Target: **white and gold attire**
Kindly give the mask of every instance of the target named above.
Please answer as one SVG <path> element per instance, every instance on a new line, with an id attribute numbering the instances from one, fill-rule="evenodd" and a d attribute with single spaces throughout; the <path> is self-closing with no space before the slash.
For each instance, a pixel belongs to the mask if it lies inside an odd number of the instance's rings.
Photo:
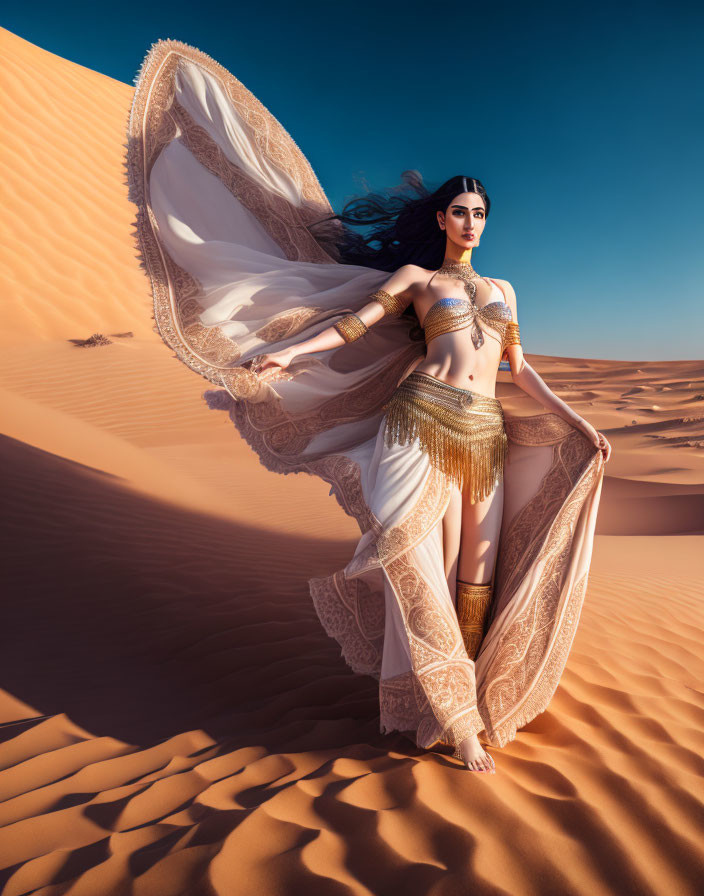
<path id="1" fill-rule="evenodd" d="M 362 537 L 346 568 L 310 581 L 311 595 L 324 629 L 340 643 L 345 660 L 355 671 L 373 676 L 379 681 L 381 731 L 409 731 L 420 748 L 442 740 L 454 745 L 477 731 L 494 745 L 503 745 L 548 705 L 564 668 L 584 599 L 603 470 L 602 454 L 580 433 L 554 414 L 504 417 L 498 400 L 434 386 L 427 375 L 409 374 L 426 352 L 411 320 L 394 312 L 336 349 L 298 356 L 288 368 L 265 382 L 248 368 L 255 355 L 279 351 L 355 314 L 390 275 L 378 270 L 340 263 L 335 247 L 338 223 L 310 226 L 333 211 L 311 167 L 286 130 L 234 76 L 202 52 L 173 40 L 154 44 L 140 70 L 129 123 L 127 161 L 131 197 L 138 207 L 137 230 L 143 261 L 153 286 L 155 326 L 177 357 L 217 387 L 204 394 L 210 407 L 224 411 L 267 468 L 280 473 L 305 472 L 324 478 L 343 509 L 358 521 Z M 485 413 L 486 437 L 498 452 L 488 477 L 504 477 L 504 511 L 490 623 L 475 662 L 467 655 L 444 572 L 441 521 L 461 472 L 459 415 L 470 411 Z M 441 466 L 397 399 L 422 403 L 434 388 L 442 393 L 444 418 L 457 469 Z M 387 422 L 406 437 L 405 445 L 388 437 Z M 473 396 L 462 408 L 460 392 Z"/>

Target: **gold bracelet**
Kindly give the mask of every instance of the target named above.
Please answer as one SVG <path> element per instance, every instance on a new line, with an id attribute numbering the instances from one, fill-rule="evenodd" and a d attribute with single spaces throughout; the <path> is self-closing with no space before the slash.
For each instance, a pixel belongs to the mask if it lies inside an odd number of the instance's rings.
<path id="1" fill-rule="evenodd" d="M 347 343 L 357 340 L 367 332 L 368 328 L 358 315 L 352 313 L 345 316 L 341 320 L 334 324 L 334 327 Z"/>
<path id="2" fill-rule="evenodd" d="M 506 327 L 504 345 L 504 347 L 514 344 L 521 344 L 519 325 L 513 321 L 508 321 Z"/>
<path id="3" fill-rule="evenodd" d="M 387 314 L 391 316 L 401 315 L 407 304 L 399 297 L 393 295 L 382 289 L 379 289 L 369 295 L 369 299 L 379 302 L 382 306 Z"/>

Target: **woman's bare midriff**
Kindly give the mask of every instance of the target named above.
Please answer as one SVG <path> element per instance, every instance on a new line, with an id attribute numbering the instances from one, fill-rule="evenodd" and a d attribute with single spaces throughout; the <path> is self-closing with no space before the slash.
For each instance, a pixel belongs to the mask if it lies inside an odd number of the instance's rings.
<path id="1" fill-rule="evenodd" d="M 434 339 L 428 348 L 428 353 L 413 370 L 428 374 L 450 385 L 469 390 L 491 397 L 495 397 L 496 376 L 499 363 L 498 359 L 490 358 L 493 363 L 486 370 L 489 359 L 475 359 L 472 364 L 457 358 L 457 354 L 463 354 L 464 346 L 441 346 L 436 344 L 449 338 L 456 342 L 459 335 L 469 340 L 470 336 L 468 331 L 457 331 L 453 333 L 445 334 Z M 471 350 L 476 356 L 477 352 L 470 343 Z M 485 345 L 482 349 L 490 349 Z M 498 346 L 495 354 L 499 354 Z M 487 339 L 485 334 L 485 344 Z"/>
<path id="2" fill-rule="evenodd" d="M 495 397 L 496 379 L 501 357 L 501 346 L 495 332 L 483 326 L 484 344 L 477 350 L 471 341 L 471 327 L 463 329 L 439 335 L 428 344 L 425 358 L 421 359 L 413 370 L 430 375 L 450 385 L 469 390 L 491 397 Z M 459 290 L 462 284 L 454 280 L 436 277 L 429 288 L 417 290 L 414 295 L 414 308 L 419 319 L 424 320 L 426 313 L 437 300 L 446 296 L 465 297 L 464 289 Z M 483 305 L 492 298 L 491 289 L 485 281 L 479 281 L 479 304 Z"/>

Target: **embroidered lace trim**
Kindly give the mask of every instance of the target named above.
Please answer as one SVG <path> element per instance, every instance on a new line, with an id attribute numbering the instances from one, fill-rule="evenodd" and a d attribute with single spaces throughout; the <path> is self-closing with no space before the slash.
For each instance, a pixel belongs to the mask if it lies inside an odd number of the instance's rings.
<path id="1" fill-rule="evenodd" d="M 339 260 L 335 245 L 335 222 L 326 229 L 317 227 L 315 239 L 307 227 L 333 212 L 309 162 L 279 122 L 239 80 L 205 53 L 179 41 L 158 41 L 146 57 L 138 76 L 128 127 L 126 164 L 130 200 L 137 205 L 136 234 L 141 263 L 150 278 L 153 292 L 155 328 L 180 360 L 210 381 L 220 386 L 225 372 L 230 390 L 241 390 L 241 397 L 252 397 L 267 388 L 243 368 L 226 372 L 243 354 L 239 345 L 215 326 L 204 326 L 198 318 L 204 309 L 198 300 L 203 294 L 202 286 L 173 261 L 155 234 L 156 223 L 149 204 L 149 176 L 157 158 L 168 143 L 179 136 L 203 165 L 216 174 L 241 202 L 254 214 L 291 259 L 324 262 Z M 174 99 L 173 86 L 180 65 L 196 63 L 218 80 L 264 156 L 298 182 L 304 200 L 298 208 L 279 197 L 271 197 L 234 165 Z M 314 306 L 286 310 L 281 318 L 269 323 L 260 337 L 267 343 L 297 332 L 313 321 L 322 310 Z M 285 335 L 278 338 L 279 328 Z"/>
<path id="2" fill-rule="evenodd" d="M 478 695 L 480 712 L 487 724 L 486 733 L 491 742 L 501 746 L 515 737 L 517 730 L 546 708 L 558 684 L 569 654 L 586 591 L 587 573 L 570 589 L 565 587 L 564 577 L 577 519 L 597 480 L 599 469 L 598 460 L 586 439 L 574 429 L 553 451 L 553 463 L 538 493 L 514 520 L 502 543 L 496 574 L 497 589 L 501 592 L 502 607 L 508 603 L 530 568 L 540 564 L 543 571 L 527 608 L 502 634 L 498 650 L 484 673 Z"/>

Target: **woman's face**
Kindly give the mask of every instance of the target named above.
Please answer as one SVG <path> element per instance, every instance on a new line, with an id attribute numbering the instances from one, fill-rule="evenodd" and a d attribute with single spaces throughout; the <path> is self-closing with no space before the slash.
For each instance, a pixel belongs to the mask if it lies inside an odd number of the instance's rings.
<path id="1" fill-rule="evenodd" d="M 485 226 L 485 205 L 481 196 L 476 193 L 469 192 L 458 194 L 452 201 L 444 213 L 437 211 L 437 218 L 441 228 L 445 229 L 449 240 L 463 250 L 469 249 L 479 244 L 480 238 Z"/>

